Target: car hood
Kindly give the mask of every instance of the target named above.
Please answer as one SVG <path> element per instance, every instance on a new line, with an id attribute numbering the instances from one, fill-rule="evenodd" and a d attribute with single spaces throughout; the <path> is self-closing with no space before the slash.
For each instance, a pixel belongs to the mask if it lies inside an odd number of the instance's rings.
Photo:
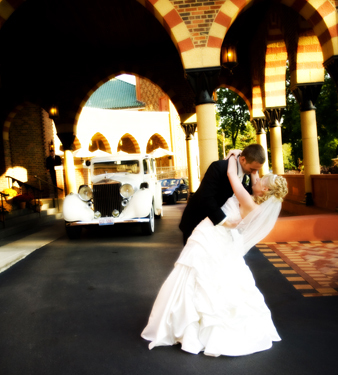
<path id="1" fill-rule="evenodd" d="M 104 175 L 92 176 L 92 182 L 93 184 L 106 182 L 107 183 L 115 181 L 121 182 L 119 183 L 123 184 L 128 183 L 132 185 L 132 186 L 139 185 L 140 181 L 141 183 L 142 181 L 141 175 L 137 175 L 133 174 L 131 175 L 128 173 L 123 173 L 125 172 L 121 173 L 116 173 Z"/>
<path id="2" fill-rule="evenodd" d="M 169 191 L 175 191 L 176 187 L 176 186 L 172 187 L 162 187 L 162 192 Z"/>

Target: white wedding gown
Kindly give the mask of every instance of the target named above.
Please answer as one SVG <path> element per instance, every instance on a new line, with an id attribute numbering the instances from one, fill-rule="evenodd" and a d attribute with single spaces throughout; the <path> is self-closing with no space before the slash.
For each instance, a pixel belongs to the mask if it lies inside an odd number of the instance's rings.
<path id="1" fill-rule="evenodd" d="M 159 346 L 172 345 L 181 343 L 182 350 L 196 354 L 203 350 L 205 355 L 216 356 L 222 355 L 235 356 L 246 355 L 268 349 L 272 346 L 272 342 L 281 340 L 272 321 L 270 311 L 264 302 L 264 298 L 255 285 L 255 281 L 251 272 L 244 260 L 243 255 L 253 246 L 250 242 L 253 238 L 246 238 L 246 228 L 252 223 L 252 219 L 243 220 L 239 230 L 230 230 L 220 226 L 214 226 L 207 217 L 194 230 L 175 265 L 175 267 L 163 285 L 155 301 L 148 323 L 141 336 L 145 339 L 150 341 L 149 349 Z M 233 195 L 222 208 L 229 218 L 240 218 L 238 200 Z M 247 247 L 244 242 L 249 242 Z"/>

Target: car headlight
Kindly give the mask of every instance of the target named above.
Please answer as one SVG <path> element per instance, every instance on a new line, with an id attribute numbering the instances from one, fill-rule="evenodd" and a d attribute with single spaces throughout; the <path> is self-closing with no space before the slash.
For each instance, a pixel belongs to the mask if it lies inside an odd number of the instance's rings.
<path id="1" fill-rule="evenodd" d="M 93 195 L 92 189 L 90 187 L 86 185 L 81 185 L 83 186 L 80 186 L 78 193 L 80 197 L 83 201 L 88 201 L 92 199 Z"/>
<path id="2" fill-rule="evenodd" d="M 120 193 L 123 198 L 129 198 L 134 194 L 134 190 L 133 186 L 127 183 L 127 184 L 122 185 L 120 189 Z"/>
<path id="3" fill-rule="evenodd" d="M 164 194 L 172 194 L 172 191 L 166 191 L 164 192 L 162 193 Z"/>

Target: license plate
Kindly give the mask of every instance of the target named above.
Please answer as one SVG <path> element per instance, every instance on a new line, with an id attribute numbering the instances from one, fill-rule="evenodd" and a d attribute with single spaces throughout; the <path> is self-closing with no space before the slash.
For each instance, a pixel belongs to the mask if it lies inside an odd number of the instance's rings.
<path id="1" fill-rule="evenodd" d="M 100 227 L 102 225 L 114 225 L 114 219 L 109 217 L 104 217 L 106 218 L 101 218 L 99 219 L 99 223 Z"/>

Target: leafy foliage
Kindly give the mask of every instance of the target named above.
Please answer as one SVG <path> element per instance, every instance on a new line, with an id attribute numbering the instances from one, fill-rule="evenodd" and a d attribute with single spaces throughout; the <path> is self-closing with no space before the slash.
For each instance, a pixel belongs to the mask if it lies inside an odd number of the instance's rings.
<path id="1" fill-rule="evenodd" d="M 242 149 L 248 144 L 255 142 L 255 132 L 249 121 L 250 115 L 245 101 L 238 95 L 229 89 L 225 88 L 221 88 L 217 90 L 217 115 L 219 156 L 223 159 L 223 153 L 226 154 L 229 149 L 234 148 Z M 320 161 L 322 166 L 332 166 L 332 158 L 337 158 L 338 154 L 338 104 L 337 89 L 334 82 L 326 72 L 325 80 L 316 104 L 317 127 Z M 283 156 L 285 169 L 297 169 L 299 164 L 303 159 L 300 108 L 298 103 L 291 90 L 290 73 L 287 65 L 286 76 L 286 107 L 283 112 L 281 121 L 282 125 Z M 267 133 L 268 151 L 270 142 L 269 129 L 266 129 Z"/>
<path id="2" fill-rule="evenodd" d="M 316 104 L 317 109 L 316 113 L 317 117 L 317 125 L 319 149 L 321 165 L 330 166 L 332 165 L 332 158 L 337 158 L 337 153 L 336 149 L 338 144 L 338 108 L 337 89 L 335 83 L 327 73 L 325 76 L 325 81 Z"/>
<path id="3" fill-rule="evenodd" d="M 245 102 L 239 95 L 227 88 L 221 88 L 217 90 L 217 112 L 216 116 L 218 125 L 218 145 L 219 157 L 223 158 L 230 149 L 243 149 L 249 144 L 255 142 L 256 136 L 255 130 L 249 121 L 250 117 L 249 111 Z"/>
<path id="4" fill-rule="evenodd" d="M 316 112 L 319 152 L 321 165 L 329 166 L 333 163 L 331 159 L 337 157 L 337 153 L 336 149 L 338 142 L 338 103 L 336 86 L 334 82 L 326 72 L 325 77 L 325 81 L 322 87 L 320 94 L 316 103 Z M 300 109 L 298 104 L 290 89 L 290 78 L 289 71 L 287 68 L 286 93 L 286 100 L 287 104 L 282 117 L 282 136 L 283 142 L 291 144 L 293 164 L 297 166 L 299 159 L 303 160 L 302 147 L 302 140 L 300 114 Z"/>
<path id="5" fill-rule="evenodd" d="M 298 167 L 298 160 L 303 160 L 302 145 L 301 123 L 300 118 L 300 107 L 290 88 L 291 84 L 290 79 L 290 73 L 287 67 L 286 74 L 286 107 L 283 112 L 282 119 L 282 142 L 290 145 L 291 151 L 290 149 L 291 154 L 292 164 Z M 268 138 L 268 145 L 269 143 L 269 136 Z"/>
<path id="6" fill-rule="evenodd" d="M 225 88 L 219 88 L 217 91 L 217 110 L 219 114 L 219 132 L 222 133 L 223 131 L 225 138 L 231 138 L 232 148 L 238 148 L 237 144 L 237 139 L 240 133 L 244 132 L 247 126 L 247 123 L 250 119 L 250 114 L 246 104 L 244 100 L 237 94 L 229 89 Z"/>

